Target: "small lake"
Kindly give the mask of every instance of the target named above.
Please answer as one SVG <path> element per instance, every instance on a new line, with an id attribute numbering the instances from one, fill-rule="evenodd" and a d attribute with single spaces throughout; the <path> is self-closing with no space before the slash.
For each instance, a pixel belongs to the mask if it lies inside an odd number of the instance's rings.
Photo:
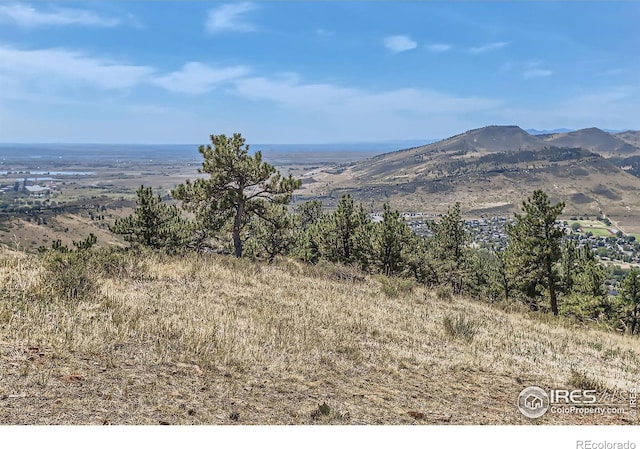
<path id="1" fill-rule="evenodd" d="M 27 175 L 38 175 L 61 176 L 89 176 L 94 174 L 94 172 L 70 171 L 39 171 L 30 170 L 28 171 L 0 171 L 0 175 L 14 174 Z"/>

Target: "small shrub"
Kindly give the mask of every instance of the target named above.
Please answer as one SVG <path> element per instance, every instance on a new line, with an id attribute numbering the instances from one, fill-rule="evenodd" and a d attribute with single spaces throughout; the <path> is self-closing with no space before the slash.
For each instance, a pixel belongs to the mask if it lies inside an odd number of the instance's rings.
<path id="1" fill-rule="evenodd" d="M 464 315 L 459 314 L 454 317 L 446 316 L 443 319 L 443 325 L 446 333 L 450 336 L 456 338 L 461 338 L 469 342 L 473 340 L 478 331 L 479 325 L 477 322 L 471 319 L 467 319 Z"/>
<path id="2" fill-rule="evenodd" d="M 389 298 L 396 298 L 410 294 L 415 286 L 415 282 L 413 280 L 394 277 L 381 277 L 380 281 L 382 285 L 381 289 L 384 294 Z"/>
<path id="3" fill-rule="evenodd" d="M 447 301 L 451 301 L 453 296 L 452 289 L 448 286 L 441 285 L 436 288 L 435 293 L 436 297 L 438 300 Z"/>
<path id="4" fill-rule="evenodd" d="M 318 405 L 317 408 L 312 411 L 310 415 L 311 419 L 315 421 L 320 420 L 324 422 L 347 421 L 351 418 L 348 412 L 344 414 L 340 413 L 336 410 L 331 408 L 326 402 L 322 402 L 324 403 Z"/>
<path id="5" fill-rule="evenodd" d="M 88 298 L 97 292 L 97 285 L 93 274 L 89 268 L 88 260 L 90 256 L 85 252 L 61 252 L 54 251 L 44 254 L 44 263 L 45 271 L 42 276 L 45 283 L 45 287 L 44 294 L 47 299 L 76 302 Z"/>
<path id="6" fill-rule="evenodd" d="M 526 314 L 530 312 L 530 308 L 523 303 L 523 302 L 512 299 L 509 300 L 501 299 L 491 303 L 492 306 L 498 309 L 511 314 Z"/>
<path id="7" fill-rule="evenodd" d="M 364 273 L 358 268 L 353 266 L 321 260 L 318 264 L 312 265 L 306 265 L 303 269 L 304 275 L 334 281 L 364 282 L 366 278 Z"/>
<path id="8" fill-rule="evenodd" d="M 142 279 L 148 272 L 147 257 L 145 257 L 145 251 L 139 252 L 117 248 L 110 247 L 97 250 L 91 254 L 90 263 L 92 269 L 106 277 L 114 279 Z"/>
<path id="9" fill-rule="evenodd" d="M 603 382 L 589 375 L 585 372 L 576 370 L 572 368 L 568 379 L 568 383 L 572 386 L 578 389 L 587 390 L 605 391 L 606 388 Z"/>

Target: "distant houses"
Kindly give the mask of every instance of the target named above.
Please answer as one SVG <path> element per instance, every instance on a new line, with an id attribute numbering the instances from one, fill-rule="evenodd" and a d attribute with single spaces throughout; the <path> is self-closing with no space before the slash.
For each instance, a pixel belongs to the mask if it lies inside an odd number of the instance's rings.
<path id="1" fill-rule="evenodd" d="M 38 185 L 34 185 L 32 186 L 26 186 L 24 187 L 25 191 L 29 193 L 29 196 L 37 197 L 41 197 L 49 194 L 51 190 L 50 187 L 45 187 Z"/>

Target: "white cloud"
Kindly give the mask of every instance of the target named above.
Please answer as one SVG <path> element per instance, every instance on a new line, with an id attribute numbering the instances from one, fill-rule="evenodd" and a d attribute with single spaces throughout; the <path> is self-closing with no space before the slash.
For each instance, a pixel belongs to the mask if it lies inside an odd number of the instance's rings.
<path id="1" fill-rule="evenodd" d="M 480 97 L 458 97 L 427 89 L 403 88 L 379 92 L 370 92 L 355 88 L 321 83 L 315 84 L 302 82 L 298 76 L 290 76 L 277 78 L 257 77 L 243 78 L 234 82 L 236 93 L 248 99 L 272 101 L 289 108 L 296 108 L 308 111 L 312 110 L 356 118 L 365 115 L 384 115 L 408 112 L 413 115 L 422 115 L 473 112 L 497 107 L 502 103 L 492 99 Z"/>
<path id="2" fill-rule="evenodd" d="M 499 66 L 498 73 L 504 73 L 509 71 L 513 68 L 513 64 L 510 62 L 505 62 L 500 67 Z"/>
<path id="3" fill-rule="evenodd" d="M 633 129 L 638 129 L 637 111 L 640 100 L 640 85 L 635 86 L 613 86 L 599 90 L 574 94 L 575 95 L 550 101 L 547 105 L 536 108 L 518 107 L 505 108 L 497 111 L 493 118 L 495 122 L 509 119 L 509 122 L 518 123 L 523 126 L 541 129 L 563 127 L 578 129 L 587 127 L 596 126 L 603 128 L 622 129 L 626 128 Z"/>
<path id="4" fill-rule="evenodd" d="M 181 70 L 170 73 L 166 75 L 154 77 L 151 81 L 152 84 L 174 92 L 190 94 L 203 94 L 213 89 L 215 85 L 242 77 L 249 73 L 249 69 L 244 66 L 222 67 L 223 68 L 209 66 L 199 62 L 189 62 L 183 65 Z"/>
<path id="5" fill-rule="evenodd" d="M 248 75 L 250 68 L 243 66 L 234 66 L 224 67 L 212 66 L 199 62 L 188 62 L 179 70 L 163 74 L 155 67 L 129 64 L 89 55 L 81 52 L 64 49 L 46 49 L 26 50 L 0 44 L 0 81 L 3 87 L 1 95 L 5 98 L 24 99 L 57 99 L 63 101 L 66 94 L 71 97 L 85 86 L 110 91 L 126 91 L 140 85 L 149 84 L 174 92 L 189 94 L 202 94 L 210 91 L 217 85 Z"/>
<path id="6" fill-rule="evenodd" d="M 124 108 L 126 111 L 134 115 L 163 115 L 177 111 L 173 108 L 165 106 L 161 106 L 150 104 L 132 104 L 130 105 L 125 105 Z"/>
<path id="7" fill-rule="evenodd" d="M 404 35 L 395 35 L 386 37 L 383 40 L 384 45 L 390 52 L 394 53 L 398 53 L 414 49 L 417 47 L 417 43 L 408 36 Z"/>
<path id="8" fill-rule="evenodd" d="M 128 89 L 142 82 L 155 71 L 152 67 L 133 65 L 102 58 L 92 57 L 80 52 L 63 49 L 48 49 L 24 50 L 0 44 L 0 76 L 18 80 L 24 85 L 27 81 L 32 86 L 36 86 L 41 89 L 50 88 L 60 84 L 66 84 L 77 88 L 77 83 L 86 84 L 102 89 Z"/>
<path id="9" fill-rule="evenodd" d="M 479 46 L 471 47 L 469 50 L 470 53 L 475 54 L 480 54 L 496 50 L 505 46 L 508 45 L 508 42 L 493 42 L 495 43 L 491 43 Z"/>
<path id="10" fill-rule="evenodd" d="M 274 103 L 280 108 L 263 106 L 271 111 L 270 117 L 277 117 L 289 125 L 275 125 L 270 132 L 288 137 L 291 141 L 372 140 L 398 138 L 424 138 L 428 136 L 444 136 L 482 125 L 484 114 L 498 110 L 505 105 L 502 101 L 490 98 L 473 96 L 458 96 L 428 89 L 402 88 L 379 91 L 364 90 L 355 87 L 324 83 L 308 83 L 295 76 L 282 77 L 247 77 L 234 82 L 236 94 L 249 100 Z M 467 116 L 475 117 L 470 124 Z"/>
<path id="11" fill-rule="evenodd" d="M 329 29 L 318 28 L 315 32 L 317 36 L 322 37 L 331 37 L 335 35 L 337 31 Z"/>
<path id="12" fill-rule="evenodd" d="M 522 76 L 526 79 L 551 76 L 554 72 L 552 70 L 536 68 L 531 68 L 533 69 L 525 70 Z"/>
<path id="13" fill-rule="evenodd" d="M 450 50 L 454 47 L 450 44 L 444 44 L 438 43 L 440 44 L 431 44 L 427 46 L 427 49 L 432 52 L 436 53 L 445 52 Z"/>
<path id="14" fill-rule="evenodd" d="M 598 123 L 598 126 L 613 128 L 632 128 L 637 127 L 637 106 L 640 102 L 640 86 L 617 86 L 601 90 L 577 95 L 562 102 L 550 113 L 563 117 L 565 121 L 569 118 L 581 119 L 592 123 Z"/>
<path id="15" fill-rule="evenodd" d="M 116 18 L 103 17 L 89 10 L 66 8 L 58 8 L 48 11 L 37 10 L 32 6 L 25 4 L 14 3 L 10 4 L 0 5 L 0 21 L 11 22 L 23 27 L 34 27 L 50 25 L 55 26 L 75 25 L 101 27 L 114 27 L 120 24 L 120 20 Z"/>
<path id="16" fill-rule="evenodd" d="M 205 26 L 206 31 L 212 33 L 224 31 L 239 31 L 244 32 L 255 31 L 255 26 L 245 19 L 245 14 L 258 8 L 256 5 L 250 2 L 239 2 L 237 3 L 231 3 L 220 6 L 209 11 Z"/>
<path id="17" fill-rule="evenodd" d="M 624 70 L 620 68 L 611 68 L 613 69 L 609 69 L 600 73 L 599 72 L 599 76 L 611 76 L 618 75 L 624 73 Z"/>

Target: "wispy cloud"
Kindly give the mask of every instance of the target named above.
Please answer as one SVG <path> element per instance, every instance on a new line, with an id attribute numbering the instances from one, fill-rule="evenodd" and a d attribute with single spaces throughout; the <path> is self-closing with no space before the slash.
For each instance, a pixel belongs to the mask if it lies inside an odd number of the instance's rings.
<path id="1" fill-rule="evenodd" d="M 624 70 L 620 68 L 612 68 L 599 73 L 600 76 L 611 76 L 618 75 L 624 73 Z"/>
<path id="2" fill-rule="evenodd" d="M 19 80 L 22 85 L 28 83 L 41 89 L 54 88 L 59 85 L 76 86 L 80 84 L 86 84 L 101 89 L 127 89 L 141 83 L 155 71 L 152 67 L 129 64 L 103 58 L 91 56 L 81 52 L 64 49 L 47 49 L 25 50 L 5 45 L 0 45 L 0 75 L 10 79 Z"/>
<path id="3" fill-rule="evenodd" d="M 134 115 L 162 115 L 175 112 L 175 108 L 170 107 L 166 106 L 162 106 L 151 104 L 132 104 L 130 105 L 124 105 L 124 110 Z"/>
<path id="4" fill-rule="evenodd" d="M 493 108 L 500 105 L 500 101 L 482 97 L 460 97 L 426 89 L 402 88 L 378 92 L 372 92 L 352 87 L 326 83 L 305 83 L 298 75 L 291 74 L 281 77 L 246 77 L 234 81 L 236 93 L 249 99 L 260 100 L 269 100 L 290 108 L 312 109 L 342 116 L 352 114 L 360 115 L 381 114 L 385 115 L 401 109 L 405 111 L 410 110 L 416 114 L 431 114 L 469 112 Z"/>
<path id="5" fill-rule="evenodd" d="M 162 74 L 157 68 L 149 66 L 129 64 L 66 49 L 46 49 L 26 50 L 0 44 L 0 83 L 23 97 L 27 95 L 52 95 L 73 92 L 80 84 L 100 90 L 126 91 L 140 85 L 152 85 L 173 92 L 188 94 L 202 94 L 213 90 L 216 86 L 248 75 L 250 71 L 248 67 L 239 65 L 226 67 L 209 65 L 199 62 L 189 62 L 184 64 L 180 70 Z"/>
<path id="6" fill-rule="evenodd" d="M 509 71 L 513 68 L 513 64 L 511 62 L 507 61 L 500 66 L 498 70 L 498 73 L 504 73 Z"/>
<path id="7" fill-rule="evenodd" d="M 315 130 L 330 129 L 333 138 L 387 139 L 392 135 L 402 135 L 408 138 L 419 138 L 427 133 L 451 133 L 468 125 L 462 123 L 465 115 L 481 115 L 488 111 L 498 110 L 505 105 L 502 101 L 492 98 L 477 96 L 461 96 L 433 90 L 408 87 L 376 91 L 341 84 L 305 82 L 300 76 L 277 77 L 269 76 L 254 76 L 240 79 L 234 82 L 236 94 L 249 100 L 271 102 L 280 107 L 284 116 L 295 120 L 299 117 L 313 116 Z M 297 137 L 305 139 L 322 139 L 322 132 L 315 133 L 306 129 L 308 135 Z M 273 114 L 280 114 L 278 107 Z M 429 124 L 429 129 L 425 129 L 425 123 Z"/>
<path id="8" fill-rule="evenodd" d="M 528 127 L 547 129 L 560 126 L 577 129 L 593 126 L 604 128 L 621 129 L 627 128 L 632 129 L 637 129 L 637 106 L 640 101 L 640 85 L 628 85 L 624 86 L 613 86 L 583 93 L 568 97 L 555 99 L 549 104 L 535 108 L 517 107 L 506 107 L 496 112 L 495 120 L 503 120 L 507 118 L 512 122 L 524 124 Z"/>
<path id="9" fill-rule="evenodd" d="M 478 46 L 476 46 L 469 48 L 469 53 L 474 54 L 480 54 L 490 52 L 506 46 L 509 42 L 496 42 Z"/>
<path id="10" fill-rule="evenodd" d="M 150 83 L 174 92 L 190 94 L 203 94 L 208 92 L 213 89 L 216 85 L 245 76 L 249 73 L 249 69 L 244 66 L 222 67 L 214 67 L 198 62 L 189 62 L 184 65 L 181 70 L 173 72 L 163 76 L 159 76 L 152 79 Z"/>
<path id="11" fill-rule="evenodd" d="M 383 38 L 384 45 L 390 52 L 394 53 L 398 53 L 414 49 L 417 47 L 417 43 L 407 35 L 394 35 Z"/>
<path id="12" fill-rule="evenodd" d="M 209 11 L 207 19 L 205 23 L 205 31 L 212 33 L 227 31 L 231 31 L 246 32 L 255 31 L 255 26 L 246 19 L 246 14 L 258 8 L 256 4 L 249 2 L 232 3 L 225 4 Z"/>
<path id="13" fill-rule="evenodd" d="M 435 43 L 437 44 L 431 44 L 426 46 L 427 49 L 432 52 L 436 53 L 445 52 L 451 50 L 453 47 L 453 45 L 449 44 Z"/>
<path id="14" fill-rule="evenodd" d="M 335 35 L 336 34 L 335 30 L 319 28 L 315 30 L 316 35 L 320 37 L 331 37 Z"/>
<path id="15" fill-rule="evenodd" d="M 538 62 L 528 64 L 528 68 L 522 73 L 523 79 L 538 78 L 542 78 L 553 75 L 553 70 L 545 69 L 538 67 L 541 64 Z"/>
<path id="16" fill-rule="evenodd" d="M 101 16 L 92 11 L 83 9 L 62 8 L 58 8 L 47 11 L 39 10 L 30 5 L 19 3 L 12 3 L 10 4 L 0 4 L 0 21 L 11 22 L 22 27 L 55 26 L 64 26 L 73 25 L 99 27 L 115 27 L 121 23 L 120 19 L 111 17 L 107 17 Z"/>

